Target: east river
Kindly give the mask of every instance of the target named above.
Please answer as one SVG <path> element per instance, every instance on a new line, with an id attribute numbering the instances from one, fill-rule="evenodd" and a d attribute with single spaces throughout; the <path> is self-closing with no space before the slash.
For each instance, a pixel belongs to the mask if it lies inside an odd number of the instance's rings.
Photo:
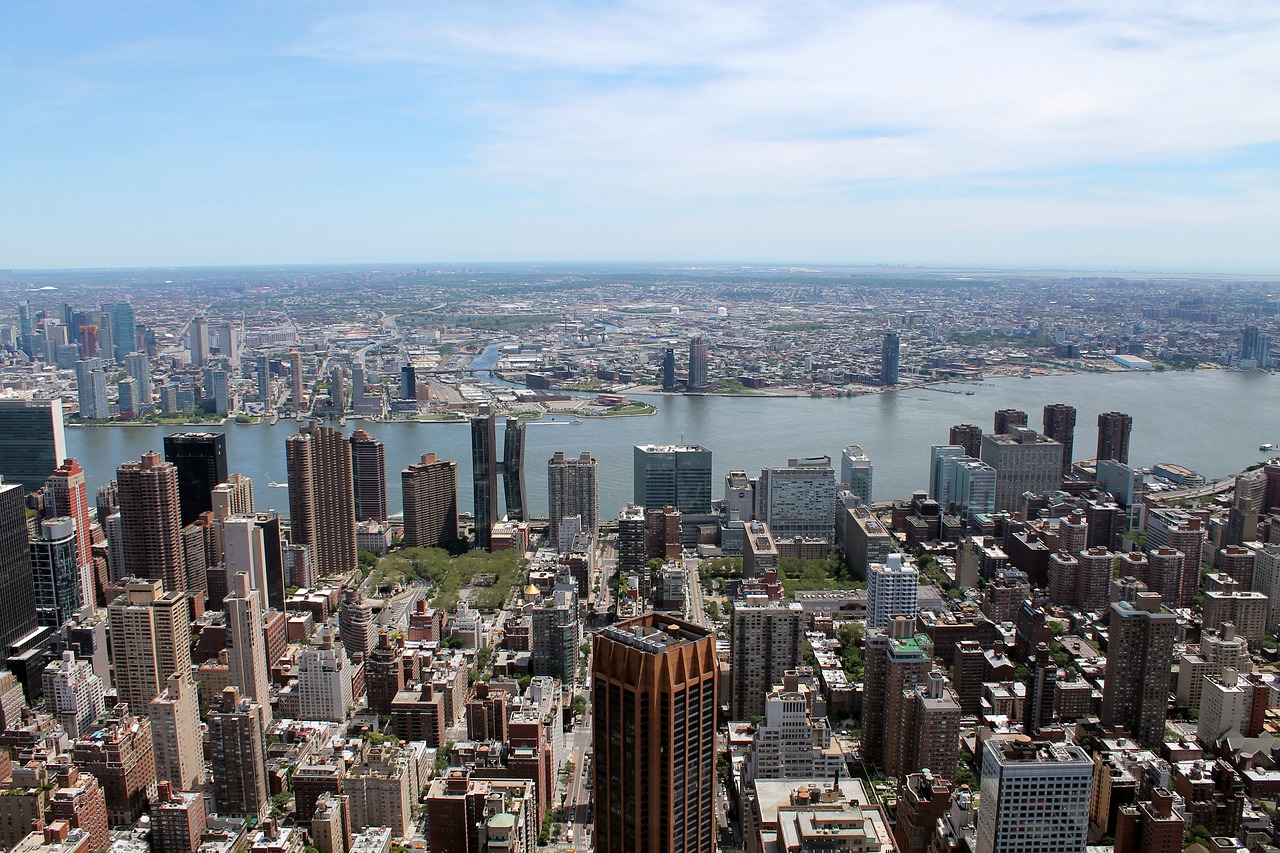
<path id="1" fill-rule="evenodd" d="M 843 399 L 668 396 L 650 399 L 660 407 L 654 416 L 570 421 L 565 416 L 528 422 L 525 466 L 529 501 L 534 515 L 546 514 L 546 462 L 557 449 L 575 455 L 587 449 L 599 460 L 602 517 L 611 517 L 632 495 L 632 446 L 644 443 L 694 443 L 712 449 L 716 484 L 733 468 L 757 475 L 762 466 L 785 465 L 788 457 L 831 455 L 837 468 L 842 446 L 859 443 L 873 458 L 875 500 L 887 500 L 927 486 L 928 447 L 947 442 L 949 425 L 968 421 L 990 431 L 994 409 L 1012 407 L 1029 412 L 1031 426 L 1039 427 L 1043 404 L 1060 401 L 1078 407 L 1075 458 L 1092 457 L 1096 443 L 1096 415 L 1114 409 L 1134 416 L 1130 462 L 1144 466 L 1170 461 L 1192 468 L 1210 479 L 1233 473 L 1266 458 L 1258 449 L 1262 443 L 1280 443 L 1280 377 L 1258 372 L 1195 371 L 1191 372 L 1100 374 L 994 379 L 982 384 L 946 385 L 947 391 L 916 389 Z M 470 432 L 466 423 L 347 422 L 347 432 L 362 427 L 386 444 L 390 512 L 400 512 L 399 471 L 428 451 L 458 463 L 460 511 L 471 508 Z M 286 482 L 284 441 L 300 424 L 283 418 L 277 423 L 188 428 L 228 433 L 229 469 L 253 478 L 257 508 L 288 511 L 287 489 L 267 485 Z M 162 436 L 181 427 L 92 427 L 67 429 L 68 451 L 86 467 L 91 492 L 112 477 L 116 466 L 151 449 L 162 450 Z M 500 418 L 498 448 L 502 447 Z"/>

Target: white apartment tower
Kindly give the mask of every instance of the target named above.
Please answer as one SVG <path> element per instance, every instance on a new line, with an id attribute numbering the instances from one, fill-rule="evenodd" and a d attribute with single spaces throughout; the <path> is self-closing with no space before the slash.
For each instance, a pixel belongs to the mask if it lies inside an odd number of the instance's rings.
<path id="1" fill-rule="evenodd" d="M 907 616 L 915 619 L 918 611 L 917 601 L 919 581 L 919 573 L 912 561 L 900 554 L 889 554 L 884 564 L 872 564 L 868 566 L 867 628 L 885 628 L 891 616 Z"/>
<path id="2" fill-rule="evenodd" d="M 870 504 L 872 499 L 873 466 L 870 457 L 859 445 L 851 445 L 844 448 L 841 455 L 841 475 L 840 482 L 843 489 L 861 498 L 865 504 Z"/>

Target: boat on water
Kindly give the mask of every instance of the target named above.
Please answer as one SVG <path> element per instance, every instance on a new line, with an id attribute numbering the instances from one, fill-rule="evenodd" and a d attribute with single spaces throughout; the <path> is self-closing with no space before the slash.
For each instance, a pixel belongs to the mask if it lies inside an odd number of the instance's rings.
<path id="1" fill-rule="evenodd" d="M 1264 452 L 1271 451 L 1275 449 L 1275 443 L 1263 443 L 1259 448 L 1259 450 Z"/>
<path id="2" fill-rule="evenodd" d="M 964 392 L 966 396 L 974 396 L 975 392 L 971 390 L 969 390 Z"/>
<path id="3" fill-rule="evenodd" d="M 578 425 L 583 423 L 582 419 L 574 419 L 569 422 L 574 425 Z"/>
<path id="4" fill-rule="evenodd" d="M 267 483 L 267 487 L 274 488 L 287 488 L 289 484 L 272 481 Z"/>

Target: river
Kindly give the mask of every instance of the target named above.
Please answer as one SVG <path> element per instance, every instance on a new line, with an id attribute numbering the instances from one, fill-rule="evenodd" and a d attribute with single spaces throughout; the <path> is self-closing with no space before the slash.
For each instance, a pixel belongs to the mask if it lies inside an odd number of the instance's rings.
<path id="1" fill-rule="evenodd" d="M 575 426 L 562 417 L 528 423 L 526 470 L 529 500 L 534 514 L 546 514 L 546 462 L 557 449 L 574 455 L 588 449 L 599 461 L 601 513 L 610 518 L 631 496 L 633 444 L 694 442 L 713 450 L 716 496 L 724 473 L 735 468 L 757 475 L 761 466 L 785 464 L 789 457 L 831 454 L 836 465 L 843 445 L 862 444 L 874 462 L 874 499 L 887 500 L 926 487 L 929 446 L 947 442 L 949 425 L 971 421 L 990 431 L 994 409 L 1012 407 L 1029 411 L 1031 424 L 1039 427 L 1042 405 L 1060 401 L 1078 407 L 1075 457 L 1091 457 L 1096 443 L 1096 415 L 1114 409 L 1134 416 L 1130 461 L 1141 466 L 1176 461 L 1210 478 L 1231 474 L 1263 459 L 1259 444 L 1280 441 L 1280 377 L 1256 372 L 1195 371 L 1191 372 L 1098 374 L 996 379 L 980 385 L 947 386 L 973 395 L 918 389 L 841 399 L 668 396 L 654 399 L 660 410 L 651 417 L 587 419 Z M 362 426 L 386 444 L 389 507 L 399 513 L 402 499 L 396 473 L 428 451 L 458 463 L 460 509 L 471 509 L 469 429 L 465 423 L 372 423 L 348 421 L 347 431 Z M 230 470 L 253 478 L 257 507 L 287 511 L 287 490 L 266 485 L 286 481 L 284 440 L 299 424 L 283 420 L 276 424 L 235 425 L 207 428 L 227 432 Z M 174 427 L 93 427 L 67 429 L 68 450 L 85 466 L 91 490 L 111 478 L 117 464 L 162 446 L 162 436 Z"/>

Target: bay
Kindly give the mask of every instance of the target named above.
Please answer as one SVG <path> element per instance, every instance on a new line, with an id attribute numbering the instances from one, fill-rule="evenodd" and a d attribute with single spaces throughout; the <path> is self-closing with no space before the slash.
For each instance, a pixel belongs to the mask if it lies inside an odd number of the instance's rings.
<path id="1" fill-rule="evenodd" d="M 836 465 L 843 446 L 859 443 L 873 458 L 875 500 L 897 498 L 926 487 L 929 446 L 946 443 L 950 425 L 967 421 L 990 431 L 994 409 L 1013 407 L 1029 412 L 1031 425 L 1039 427 L 1043 405 L 1059 401 L 1078 407 L 1075 458 L 1089 458 L 1095 451 L 1097 414 L 1114 410 L 1132 414 L 1131 463 L 1146 466 L 1175 461 L 1211 478 L 1231 474 L 1266 458 L 1257 448 L 1264 443 L 1280 443 L 1280 377 L 1260 372 L 1195 371 L 1191 372 L 1095 374 L 993 379 L 982 384 L 944 386 L 950 392 L 917 388 L 845 399 L 685 396 L 651 398 L 660 409 L 651 417 L 585 419 L 575 426 L 564 417 L 527 423 L 526 484 L 532 513 L 546 515 L 546 463 L 557 449 L 573 455 L 587 449 L 599 460 L 601 516 L 611 518 L 632 495 L 632 446 L 644 443 L 696 443 L 713 450 L 715 497 L 721 495 L 724 472 L 740 468 L 755 476 L 763 465 L 784 465 L 789 457 L 831 455 Z M 399 471 L 428 451 L 458 463 L 460 510 L 471 509 L 470 431 L 465 423 L 347 422 L 347 433 L 362 427 L 386 444 L 389 507 L 394 514 L 401 510 Z M 285 438 L 298 429 L 298 422 L 282 420 L 277 423 L 190 428 L 228 433 L 229 469 L 253 478 L 257 508 L 288 512 L 287 488 L 269 488 L 268 482 L 285 483 Z M 67 429 L 68 450 L 86 469 L 90 491 L 113 478 L 116 466 L 149 450 L 162 450 L 162 435 L 183 430 L 173 427 L 91 427 Z"/>

